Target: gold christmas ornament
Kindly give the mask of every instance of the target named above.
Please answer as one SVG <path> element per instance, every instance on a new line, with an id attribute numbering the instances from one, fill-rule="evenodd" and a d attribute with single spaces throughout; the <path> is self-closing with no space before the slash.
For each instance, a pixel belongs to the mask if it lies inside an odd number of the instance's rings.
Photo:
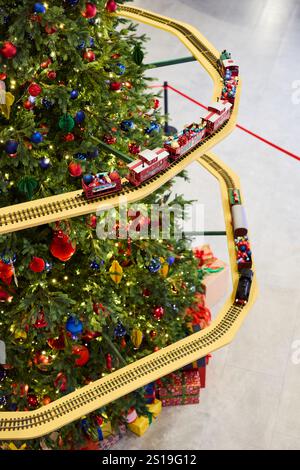
<path id="1" fill-rule="evenodd" d="M 133 329 L 131 335 L 131 340 L 135 348 L 138 349 L 140 346 L 142 342 L 143 338 L 143 333 L 138 329 Z"/>
<path id="2" fill-rule="evenodd" d="M 119 284 L 121 281 L 123 274 L 123 270 L 118 261 L 114 260 L 109 270 L 111 278 L 116 284 Z"/>

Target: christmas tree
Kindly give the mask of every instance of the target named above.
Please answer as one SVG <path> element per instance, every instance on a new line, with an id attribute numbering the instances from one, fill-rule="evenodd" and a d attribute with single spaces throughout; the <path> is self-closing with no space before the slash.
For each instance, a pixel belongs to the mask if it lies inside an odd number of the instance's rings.
<path id="1" fill-rule="evenodd" d="M 192 304 L 199 283 L 196 263 L 184 240 L 171 239 L 100 239 L 96 233 L 97 216 L 91 215 L 6 235 L 0 237 L 0 289 L 1 311 L 0 338 L 6 345 L 6 358 L 0 369 L 0 411 L 33 410 L 187 335 L 185 309 Z M 101 148 L 101 141 L 131 155 L 137 154 L 141 148 L 154 148 L 162 143 L 158 97 L 149 92 L 143 59 L 145 37 L 137 35 L 136 26 L 111 14 L 116 8 L 115 1 L 50 0 L 48 4 L 25 0 L 7 2 L 0 0 L 0 103 L 1 178 L 0 207 L 80 189 L 82 175 L 117 169 L 121 175 L 126 175 L 126 165 L 113 154 Z M 89 415 L 85 420 L 65 426 L 54 437 L 27 442 L 27 448 L 39 449 L 42 441 L 52 448 L 80 448 L 87 435 L 94 438 L 104 417 L 117 427 L 132 406 L 140 413 L 146 412 L 144 390 L 139 390 Z M 185 204 L 180 196 L 168 202 L 167 185 L 147 199 L 148 203 Z M 132 220 L 137 233 L 154 222 L 140 215 L 138 223 Z"/>

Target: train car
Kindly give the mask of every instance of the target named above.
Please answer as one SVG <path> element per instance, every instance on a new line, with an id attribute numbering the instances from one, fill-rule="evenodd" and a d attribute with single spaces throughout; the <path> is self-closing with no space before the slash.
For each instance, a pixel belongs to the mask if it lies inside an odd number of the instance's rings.
<path id="1" fill-rule="evenodd" d="M 146 149 L 139 153 L 139 158 L 127 165 L 129 173 L 126 177 L 129 182 L 135 186 L 138 186 L 153 176 L 165 169 L 169 166 L 169 153 L 166 149 L 162 148 L 157 148 L 153 150 Z"/>
<path id="2" fill-rule="evenodd" d="M 104 194 L 106 195 L 112 193 L 121 191 L 122 189 L 121 177 L 117 171 L 109 173 L 104 172 L 102 173 L 98 173 L 94 175 L 88 174 L 83 176 L 82 181 L 82 187 L 84 194 L 87 199 L 92 199 L 100 196 Z"/>
<path id="3" fill-rule="evenodd" d="M 238 269 L 240 271 L 245 268 L 250 269 L 252 266 L 252 254 L 249 240 L 247 235 L 243 236 L 239 236 L 235 238 L 235 244 L 236 254 Z M 232 206 L 235 207 L 237 206 Z"/>
<path id="4" fill-rule="evenodd" d="M 237 290 L 236 292 L 235 303 L 241 305 L 245 305 L 248 301 L 250 293 L 253 275 L 253 271 L 250 269 L 243 269 L 241 272 L 240 278 L 238 284 Z"/>
<path id="5" fill-rule="evenodd" d="M 239 67 L 237 63 L 231 58 L 231 54 L 228 51 L 224 50 L 221 54 L 217 64 L 218 64 L 218 68 L 220 72 L 220 73 L 223 77 L 227 76 L 228 77 L 235 77 L 239 76 Z"/>
<path id="6" fill-rule="evenodd" d="M 236 188 L 230 188 L 228 191 L 230 204 L 231 206 L 237 204 L 241 204 L 241 199 L 240 190 Z"/>
<path id="7" fill-rule="evenodd" d="M 189 150 L 198 144 L 204 137 L 206 133 L 206 125 L 204 124 L 192 123 L 191 125 L 187 126 L 179 133 L 174 136 L 172 136 L 169 140 L 165 142 L 164 147 L 169 153 L 172 160 L 175 160 L 186 153 Z"/>
<path id="8" fill-rule="evenodd" d="M 216 131 L 225 121 L 229 119 L 231 114 L 232 104 L 227 101 L 219 101 L 214 103 L 208 107 L 208 112 L 202 119 L 202 125 L 206 126 L 206 135 L 209 135 Z"/>

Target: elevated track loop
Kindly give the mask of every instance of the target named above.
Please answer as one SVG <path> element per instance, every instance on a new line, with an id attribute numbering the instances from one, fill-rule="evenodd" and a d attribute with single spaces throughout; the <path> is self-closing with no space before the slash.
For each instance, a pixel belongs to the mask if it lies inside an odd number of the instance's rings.
<path id="1" fill-rule="evenodd" d="M 239 276 L 237 268 L 228 191 L 229 187 L 240 188 L 239 181 L 236 175 L 212 154 L 208 154 L 198 159 L 199 163 L 217 178 L 220 184 L 228 243 L 233 285 L 233 291 L 218 316 L 209 327 L 202 331 L 196 333 L 110 374 L 37 410 L 25 412 L 0 412 L 0 440 L 24 440 L 36 438 L 49 433 L 123 396 L 204 356 L 228 344 L 232 341 L 255 300 L 257 292 L 256 279 L 254 275 L 249 301 L 244 307 L 234 303 L 237 284 Z"/>
<path id="2" fill-rule="evenodd" d="M 197 159 L 199 163 L 216 177 L 220 184 L 225 220 L 233 284 L 233 291 L 218 316 L 207 329 L 194 334 L 114 372 L 37 410 L 17 412 L 0 412 L 0 440 L 26 440 L 40 437 L 60 428 L 105 405 L 127 394 L 224 346 L 232 341 L 256 297 L 257 291 L 255 274 L 248 303 L 244 306 L 234 305 L 235 293 L 239 276 L 237 268 L 228 191 L 229 187 L 240 188 L 239 181 L 236 175 L 212 154 L 208 154 L 207 150 L 225 137 L 235 126 L 240 90 L 239 86 L 234 110 L 229 121 L 212 137 L 201 143 L 198 147 L 176 162 L 162 174 L 153 178 L 139 189 L 132 189 L 125 185 L 124 192 L 130 201 L 143 198 L 181 171 L 187 165 Z M 118 204 L 119 196 L 112 196 L 89 202 L 83 199 L 79 191 L 3 209 L 0 213 L 0 234 L 23 229 L 64 218 L 73 217 L 98 210 L 105 206 Z M 214 98 L 220 95 L 221 83 L 216 64 L 218 53 L 195 29 L 180 22 L 161 17 L 140 9 L 122 6 L 117 13 L 134 20 L 143 21 L 171 32 L 179 37 L 208 71 L 215 81 Z"/>
<path id="3" fill-rule="evenodd" d="M 222 125 L 213 135 L 209 136 L 177 161 L 172 163 L 165 171 L 158 174 L 137 188 L 125 184 L 121 193 L 104 196 L 91 200 L 86 200 L 81 191 L 74 191 L 7 207 L 0 209 L 0 234 L 4 234 L 54 222 L 84 215 L 113 207 L 118 205 L 121 197 L 125 196 L 128 203 L 143 199 L 179 173 L 189 164 L 211 149 L 222 140 L 235 128 L 240 95 L 241 82 L 239 82 L 233 111 L 229 120 Z M 215 101 L 221 94 L 222 86 L 222 80 L 217 67 L 218 51 L 193 27 L 179 21 L 170 19 L 141 9 L 124 6 L 120 6 L 118 11 L 119 15 L 163 29 L 175 35 L 180 39 L 212 77 L 214 84 L 213 100 Z"/>

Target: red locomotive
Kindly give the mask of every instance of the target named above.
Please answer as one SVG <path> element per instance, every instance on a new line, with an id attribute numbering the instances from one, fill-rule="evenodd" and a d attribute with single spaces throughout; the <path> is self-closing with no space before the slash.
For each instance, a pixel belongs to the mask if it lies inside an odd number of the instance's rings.
<path id="1" fill-rule="evenodd" d="M 157 148 L 153 150 L 146 149 L 139 153 L 139 159 L 135 160 L 126 166 L 129 168 L 129 173 L 127 177 L 128 181 L 135 186 L 138 186 L 145 181 L 161 171 L 165 169 L 170 165 L 168 160 L 169 154 L 164 148 Z"/>
<path id="2" fill-rule="evenodd" d="M 232 104 L 226 101 L 221 100 L 212 104 L 208 108 L 208 114 L 202 118 L 202 122 L 206 127 L 206 135 L 211 134 L 217 130 L 225 121 L 229 119 L 231 114 Z"/>
<path id="3" fill-rule="evenodd" d="M 236 63 L 231 57 L 231 55 L 228 51 L 224 50 L 223 50 L 218 61 L 218 67 L 220 72 L 223 77 L 230 75 L 230 77 L 237 77 L 239 74 L 239 67 Z"/>
<path id="4" fill-rule="evenodd" d="M 108 194 L 120 191 L 122 190 L 122 185 L 121 178 L 118 172 L 115 171 L 110 173 L 98 173 L 94 175 L 88 174 L 83 176 L 82 181 L 82 187 L 85 195 L 87 199 L 92 199 L 100 196 L 103 194 L 107 195 Z"/>
<path id="5" fill-rule="evenodd" d="M 191 125 L 185 127 L 181 132 L 176 135 L 171 137 L 168 141 L 165 142 L 164 147 L 169 152 L 171 160 L 175 160 L 184 154 L 190 149 L 196 145 L 204 138 L 206 130 L 205 124 L 192 123 Z"/>

